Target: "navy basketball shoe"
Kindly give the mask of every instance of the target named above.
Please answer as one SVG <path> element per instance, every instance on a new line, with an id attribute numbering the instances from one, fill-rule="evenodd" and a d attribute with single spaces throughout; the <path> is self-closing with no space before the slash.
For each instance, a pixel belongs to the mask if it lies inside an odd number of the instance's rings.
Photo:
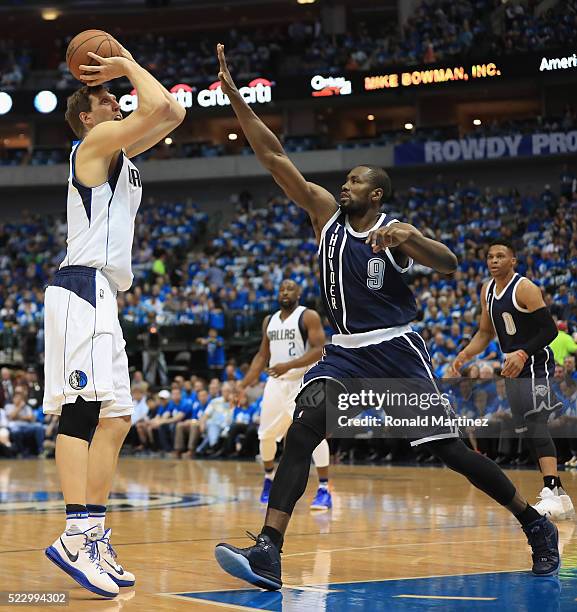
<path id="1" fill-rule="evenodd" d="M 532 571 L 536 576 L 549 576 L 556 575 L 559 570 L 561 562 L 558 546 L 558 529 L 547 517 L 543 517 L 522 528 L 527 537 L 528 542 L 532 549 L 532 558 L 533 562 Z"/>
<path id="2" fill-rule="evenodd" d="M 255 545 L 245 548 L 238 548 L 225 543 L 218 544 L 215 548 L 215 558 L 223 570 L 233 576 L 260 588 L 272 591 L 280 589 L 282 585 L 280 552 L 267 535 L 261 534 L 257 537 L 250 533 L 246 533 L 255 541 Z"/>

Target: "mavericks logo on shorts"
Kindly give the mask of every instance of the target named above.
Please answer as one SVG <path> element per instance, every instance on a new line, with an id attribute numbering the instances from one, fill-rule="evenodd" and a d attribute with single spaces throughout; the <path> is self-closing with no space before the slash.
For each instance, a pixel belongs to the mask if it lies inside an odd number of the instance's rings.
<path id="1" fill-rule="evenodd" d="M 72 388 L 76 390 L 83 389 L 87 385 L 88 379 L 86 374 L 82 371 L 78 370 L 74 370 L 69 377 L 69 383 Z"/>

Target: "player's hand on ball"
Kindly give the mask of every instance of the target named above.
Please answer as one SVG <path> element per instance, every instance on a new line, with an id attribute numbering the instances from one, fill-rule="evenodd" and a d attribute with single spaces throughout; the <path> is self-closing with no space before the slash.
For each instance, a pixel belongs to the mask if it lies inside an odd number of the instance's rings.
<path id="1" fill-rule="evenodd" d="M 112 80 L 126 75 L 130 65 L 135 60 L 130 60 L 125 57 L 117 57 L 103 58 L 89 51 L 87 55 L 100 63 L 97 65 L 81 65 L 80 68 L 83 74 L 80 77 L 83 83 L 90 86 L 96 86 Z"/>
<path id="2" fill-rule="evenodd" d="M 228 68 L 224 51 L 224 45 L 220 43 L 217 46 L 217 54 L 219 62 L 219 70 L 218 77 L 221 83 L 221 86 L 224 93 L 228 93 L 237 90 L 236 86 L 231 76 Z"/>
<path id="3" fill-rule="evenodd" d="M 407 241 L 415 233 L 415 228 L 409 224 L 403 223 L 393 223 L 390 226 L 371 231 L 366 239 L 366 243 L 372 247 L 373 253 L 377 253 L 391 247 L 395 247 Z"/>
<path id="4" fill-rule="evenodd" d="M 131 61 L 136 63 L 136 61 L 132 55 L 121 43 L 116 40 L 117 43 L 122 53 L 122 56 L 127 59 Z"/>
<path id="5" fill-rule="evenodd" d="M 280 363 L 271 367 L 266 370 L 269 375 L 275 378 L 281 376 L 287 372 L 291 369 L 290 365 L 286 363 Z"/>
<path id="6" fill-rule="evenodd" d="M 516 378 L 522 370 L 528 358 L 527 352 L 520 350 L 505 355 L 505 360 L 502 368 L 501 375 L 508 378 Z"/>

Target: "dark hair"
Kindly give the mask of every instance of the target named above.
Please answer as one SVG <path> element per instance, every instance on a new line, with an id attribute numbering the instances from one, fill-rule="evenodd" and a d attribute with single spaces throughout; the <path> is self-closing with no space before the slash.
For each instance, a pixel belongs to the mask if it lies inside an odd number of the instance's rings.
<path id="1" fill-rule="evenodd" d="M 492 246 L 500 245 L 498 246 L 504 246 L 508 248 L 513 254 L 515 257 L 516 252 L 515 248 L 512 242 L 507 239 L 500 239 L 496 238 L 498 239 L 494 239 L 489 243 L 487 252 Z"/>
<path id="2" fill-rule="evenodd" d="M 368 164 L 361 164 L 361 166 L 370 170 L 369 175 L 373 188 L 379 188 L 383 190 L 382 200 L 385 201 L 390 198 L 392 191 L 391 181 L 387 172 L 381 167 Z"/>
<path id="3" fill-rule="evenodd" d="M 79 116 L 80 112 L 90 112 L 92 109 L 90 95 L 97 95 L 103 91 L 108 91 L 108 88 L 103 85 L 92 87 L 84 86 L 76 91 L 67 98 L 67 108 L 65 114 L 65 119 L 78 138 L 82 138 L 85 133 L 85 127 Z"/>
<path id="4" fill-rule="evenodd" d="M 299 291 L 301 288 L 301 287 L 299 283 L 293 279 L 289 277 L 284 277 L 286 278 L 283 278 L 279 286 L 288 281 L 289 282 L 294 283 Z"/>

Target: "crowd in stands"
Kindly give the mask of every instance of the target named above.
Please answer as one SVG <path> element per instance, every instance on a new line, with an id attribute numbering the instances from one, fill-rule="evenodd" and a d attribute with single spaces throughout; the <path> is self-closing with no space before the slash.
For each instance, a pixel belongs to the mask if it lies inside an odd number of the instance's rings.
<path id="1" fill-rule="evenodd" d="M 574 130 L 577 126 L 577 116 L 574 109 L 568 105 L 561 116 L 537 116 L 521 119 L 494 119 L 482 121 L 480 125 L 467 126 L 466 132 L 462 132 L 458 125 L 421 127 L 416 126 L 409 130 L 405 129 L 378 131 L 373 137 L 353 138 L 346 140 L 332 139 L 321 128 L 317 134 L 302 136 L 289 136 L 282 138 L 285 150 L 290 153 L 334 148 L 338 150 L 371 148 L 413 142 L 442 141 L 452 139 L 541 133 L 564 132 Z M 176 142 L 168 146 L 163 141 L 137 157 L 137 162 L 149 160 L 168 160 L 180 158 L 217 157 L 239 153 L 238 148 L 210 142 Z M 18 148 L 0 148 L 0 166 L 15 166 L 28 165 L 35 166 L 68 163 L 69 149 L 61 147 L 37 147 L 30 150 Z M 253 155 L 253 149 L 247 145 L 240 149 L 240 155 Z"/>
<path id="2" fill-rule="evenodd" d="M 133 253 L 134 285 L 129 292 L 118 294 L 119 311 L 123 322 L 142 331 L 171 326 L 195 326 L 211 351 L 217 339 L 258 333 L 262 317 L 276 307 L 276 291 L 283 277 L 291 277 L 303 288 L 302 303 L 317 304 L 319 293 L 315 240 L 306 214 L 284 197 L 274 197 L 268 202 L 254 203 L 250 194 L 245 192 L 232 196 L 233 219 L 210 237 L 206 237 L 207 215 L 190 202 L 143 204 L 137 221 Z M 408 278 L 419 302 L 420 317 L 414 326 L 422 332 L 437 363 L 437 375 L 443 375 L 445 362 L 461 341 L 474 331 L 479 310 L 478 291 L 485 276 L 484 245 L 495 236 L 513 237 L 519 249 L 518 271 L 534 280 L 542 289 L 555 317 L 567 323 L 572 334 L 577 330 L 577 307 L 575 297 L 577 282 L 577 179 L 568 167 L 563 168 L 558 191 L 546 185 L 541 194 L 520 194 L 514 189 L 482 189 L 473 183 L 448 185 L 440 176 L 432 185 L 415 187 L 404 193 L 395 193 L 387 209 L 446 243 L 460 257 L 459 270 L 449 279 L 416 265 Z M 43 291 L 65 254 L 66 225 L 63 217 L 24 215 L 20 222 L 0 224 L 0 350 L 5 362 L 13 362 L 16 356 L 27 365 L 34 362 L 42 351 Z M 220 368 L 225 359 L 215 350 Z"/>
<path id="3" fill-rule="evenodd" d="M 368 21 L 350 21 L 344 33 L 335 35 L 324 31 L 320 21 L 296 22 L 241 31 L 235 28 L 222 32 L 169 35 L 146 33 L 120 39 L 140 63 L 155 74 L 166 84 L 174 84 L 175 79 L 194 85 L 213 81 L 218 70 L 214 51 L 216 42 L 225 42 L 230 65 L 239 79 L 268 75 L 277 77 L 299 74 L 331 73 L 361 70 L 377 70 L 393 64 L 411 65 L 437 62 L 460 56 L 476 57 L 488 52 L 512 53 L 558 47 L 572 40 L 577 24 L 577 2 L 573 0 L 558 3 L 547 11 L 540 13 L 538 0 L 519 1 L 511 0 L 503 9 L 501 0 L 422 0 L 401 29 L 395 20 L 375 19 Z M 25 44 L 8 40 L 2 42 L 0 48 L 0 87 L 10 90 L 20 87 L 30 69 L 43 70 L 57 67 L 59 76 L 56 87 L 66 89 L 77 85 L 68 71 L 64 58 L 67 41 L 56 39 L 53 52 L 39 51 L 33 55 Z"/>
<path id="4" fill-rule="evenodd" d="M 258 430 L 265 375 L 256 385 L 245 390 L 238 383 L 249 368 L 247 362 L 238 367 L 231 361 L 217 377 L 209 378 L 176 376 L 166 388 L 155 391 L 147 383 L 142 372 L 134 371 L 131 389 L 134 403 L 131 427 L 124 446 L 124 453 L 186 459 L 205 458 L 254 459 L 258 453 Z M 458 416 L 488 420 L 488 426 L 465 426 L 460 429 L 471 447 L 503 464 L 524 466 L 532 461 L 526 443 L 514 433 L 514 425 L 505 391 L 504 379 L 499 378 L 500 362 L 490 355 L 466 368 L 459 383 L 454 381 L 444 387 Z M 41 410 L 42 392 L 35 369 L 31 368 L 24 372 L 2 368 L 0 384 L 0 457 L 29 456 L 53 457 L 59 417 L 43 415 Z M 407 441 L 380 428 L 371 428 L 346 439 L 333 439 L 329 441 L 334 462 L 367 461 L 381 463 L 399 461 L 436 462 L 435 458 L 419 449 L 411 449 Z M 549 420 L 549 427 L 557 443 L 560 462 L 567 460 L 567 467 L 577 467 L 577 374 L 574 354 L 570 354 L 556 368 L 552 389 L 555 394 L 557 408 Z"/>
<path id="5" fill-rule="evenodd" d="M 232 428 L 254 450 L 254 425 L 257 419 L 258 393 L 245 400 L 233 388 L 216 389 L 221 382 L 238 380 L 246 366 L 227 365 L 227 346 L 234 337 L 259 337 L 261 317 L 277 308 L 277 291 L 282 278 L 291 277 L 303 288 L 302 302 L 319 309 L 316 246 L 307 215 L 284 197 L 275 197 L 265 203 L 255 202 L 247 191 L 232 197 L 233 220 L 207 238 L 207 216 L 190 202 L 144 204 L 137 220 L 133 256 L 135 280 L 133 288 L 117 297 L 122 323 L 142 330 L 147 340 L 139 340 L 138 350 L 155 352 L 155 334 L 166 329 L 193 329 L 199 346 L 207 350 L 206 368 L 190 381 L 179 384 L 182 396 L 206 406 L 209 398 L 224 397 L 202 422 L 196 409 L 179 410 L 180 402 L 165 363 L 159 381 L 166 393 L 155 395 L 157 387 L 141 388 L 140 409 L 145 423 L 135 428 L 139 446 L 182 452 L 208 451 L 237 423 L 224 407 L 229 391 L 239 404 L 238 419 L 248 419 L 246 432 L 242 427 Z M 407 278 L 417 298 L 419 313 L 413 326 L 423 334 L 439 378 L 446 377 L 450 362 L 475 331 L 479 314 L 479 290 L 487 274 L 484 258 L 486 242 L 498 236 L 512 239 L 518 251 L 518 271 L 540 285 L 560 331 L 556 350 L 559 394 L 565 398 L 566 417 L 573 416 L 577 399 L 573 382 L 575 367 L 577 320 L 577 178 L 564 166 L 558 190 L 546 185 L 541 194 L 520 194 L 516 189 L 481 189 L 472 182 L 448 184 L 440 175 L 433 184 L 394 194 L 386 209 L 448 245 L 459 256 L 459 269 L 448 278 L 416 264 Z M 38 413 L 41 397 L 34 368 L 41 367 L 43 343 L 43 289 L 64 257 L 66 225 L 62 217 L 24 215 L 20 223 L 0 224 L 0 358 L 3 363 L 21 363 L 33 370 L 16 373 L 3 369 L 0 402 L 3 408 L 0 424 L 4 443 L 7 431 L 15 450 L 23 445 L 32 453 L 41 452 L 54 436 L 53 418 L 44 423 Z M 494 342 L 467 371 L 473 379 L 499 371 L 501 356 Z M 484 410 L 498 412 L 496 390 L 479 401 Z M 218 447 L 223 453 L 236 452 L 236 437 Z M 392 451 L 378 443 L 366 452 L 389 455 Z M 158 381 L 147 372 L 141 383 L 153 385 Z M 337 451 L 347 457 L 351 450 L 344 441 Z"/>

